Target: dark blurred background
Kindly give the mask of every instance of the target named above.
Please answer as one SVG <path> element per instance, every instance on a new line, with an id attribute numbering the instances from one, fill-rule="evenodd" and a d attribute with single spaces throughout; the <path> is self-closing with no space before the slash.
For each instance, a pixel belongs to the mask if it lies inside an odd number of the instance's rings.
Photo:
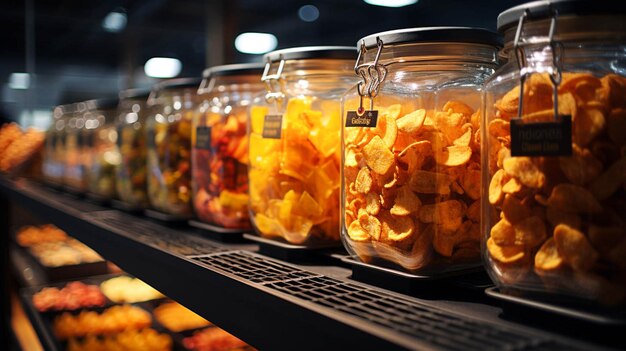
<path id="1" fill-rule="evenodd" d="M 204 68 L 213 65 L 259 60 L 262 55 L 241 53 L 234 47 L 235 38 L 246 31 L 273 34 L 277 41 L 277 49 L 297 46 L 318 45 L 355 45 L 359 38 L 381 31 L 412 27 L 445 25 L 482 27 L 495 30 L 497 14 L 525 0 L 420 0 L 413 4 L 397 8 L 372 5 L 360 0 L 124 0 L 98 1 L 70 0 L 5 0 L 0 8 L 0 25 L 3 39 L 0 59 L 1 107 L 4 114 L 23 124 L 47 128 L 51 107 L 59 104 L 116 95 L 119 90 L 131 87 L 149 87 L 159 79 L 145 75 L 144 66 L 149 59 L 155 57 L 176 58 L 182 66 L 176 76 L 199 76 Z M 394 0 L 376 0 L 388 5 Z M 250 45 L 261 43 L 258 39 Z"/>

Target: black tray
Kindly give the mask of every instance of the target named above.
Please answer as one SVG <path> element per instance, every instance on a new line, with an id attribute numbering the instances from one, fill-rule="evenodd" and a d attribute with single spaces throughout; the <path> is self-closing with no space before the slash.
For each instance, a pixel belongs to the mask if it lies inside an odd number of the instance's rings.
<path id="1" fill-rule="evenodd" d="M 222 242 L 243 242 L 245 241 L 243 237 L 245 230 L 239 229 L 234 229 L 224 228 L 206 223 L 193 219 L 188 221 L 189 226 L 196 228 L 198 233 L 210 239 L 216 240 Z"/>
<path id="2" fill-rule="evenodd" d="M 419 293 L 437 294 L 441 292 L 436 287 L 448 286 L 452 283 L 458 286 L 483 292 L 486 286 L 490 286 L 491 283 L 482 266 L 480 263 L 470 264 L 451 270 L 446 271 L 424 270 L 418 273 L 411 273 L 395 269 L 362 262 L 355 259 L 349 256 L 345 256 L 341 258 L 343 262 L 352 266 L 352 274 L 351 279 L 395 291 L 412 295 Z"/>
<path id="3" fill-rule="evenodd" d="M 317 261 L 328 258 L 328 255 L 324 255 L 325 253 L 341 248 L 341 243 L 316 242 L 312 242 L 305 245 L 301 245 L 291 244 L 286 242 L 262 237 L 257 235 L 245 233 L 242 237 L 259 244 L 259 252 L 264 255 L 291 262 L 306 261 Z"/>
<path id="4" fill-rule="evenodd" d="M 145 209 L 139 206 L 135 206 L 119 200 L 114 199 L 110 201 L 110 206 L 116 209 L 129 213 L 135 214 L 142 213 Z"/>
<path id="5" fill-rule="evenodd" d="M 46 266 L 34 255 L 27 248 L 16 245 L 14 245 L 14 250 L 20 250 L 23 255 L 32 265 L 36 267 L 48 281 L 60 281 L 81 278 L 95 275 L 99 275 L 108 273 L 108 268 L 107 263 L 105 260 L 87 263 L 82 263 L 74 265 L 67 265 L 54 267 Z"/>
<path id="6" fill-rule="evenodd" d="M 144 215 L 149 218 L 157 220 L 164 223 L 178 225 L 186 225 L 189 218 L 184 216 L 173 215 L 161 212 L 156 210 L 150 209 L 144 209 Z"/>
<path id="7" fill-rule="evenodd" d="M 567 303 L 573 300 L 565 298 L 561 299 L 566 303 L 558 304 L 554 299 L 549 301 L 539 295 L 520 296 L 507 293 L 501 291 L 496 287 L 490 287 L 485 290 L 486 295 L 502 302 L 504 311 L 514 314 L 519 309 L 523 309 L 527 311 L 531 309 L 538 312 L 548 313 L 554 315 L 593 324 L 614 327 L 626 328 L 626 314 L 606 309 L 596 309 L 581 307 L 576 307 Z"/>

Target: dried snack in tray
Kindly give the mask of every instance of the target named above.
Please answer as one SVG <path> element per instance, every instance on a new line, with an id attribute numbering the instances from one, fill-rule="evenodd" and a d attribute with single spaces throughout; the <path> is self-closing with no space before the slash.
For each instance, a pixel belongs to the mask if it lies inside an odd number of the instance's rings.
<path id="1" fill-rule="evenodd" d="M 83 311 L 76 315 L 66 312 L 56 317 L 53 322 L 53 328 L 55 336 L 62 340 L 74 337 L 81 337 L 89 335 L 107 335 L 114 334 L 128 330 L 137 330 L 149 327 L 152 323 L 151 315 L 147 311 L 135 306 L 125 305 L 109 307 L 101 313 L 93 311 Z"/>
<path id="2" fill-rule="evenodd" d="M 25 165 L 30 160 L 35 160 L 43 149 L 46 137 L 45 132 L 43 132 L 33 128 L 29 128 L 26 132 L 22 134 L 5 147 L 0 153 L 0 172 L 7 172 L 12 173 L 20 170 L 21 166 Z M 12 130 L 13 128 L 9 126 L 8 129 Z M 13 132 L 7 131 L 8 134 Z M 38 170 L 32 170 L 36 172 Z"/>
<path id="3" fill-rule="evenodd" d="M 519 88 L 514 88 L 495 103 L 493 118 L 488 122 L 489 186 L 488 192 L 489 204 L 487 211 L 494 212 L 497 219 L 488 226 L 487 250 L 498 280 L 513 287 L 541 289 L 616 304 L 626 304 L 626 267 L 622 264 L 626 242 L 626 227 L 623 215 L 626 211 L 626 158 L 622 150 L 625 142 L 623 102 L 626 96 L 617 94 L 618 86 L 626 85 L 626 78 L 612 74 L 599 78 L 587 73 L 563 73 L 563 82 L 559 85 L 558 96 L 560 113 L 572 115 L 572 155 L 557 157 L 511 157 L 508 147 L 510 143 L 509 120 L 517 114 Z M 534 74 L 525 84 L 523 121 L 553 121 L 552 103 L 552 86 L 547 75 Z M 514 264 L 531 259 L 533 264 Z M 490 155 L 503 155 L 497 158 Z"/>
<path id="4" fill-rule="evenodd" d="M 81 282 L 70 282 L 60 289 L 55 287 L 46 287 L 32 296 L 33 303 L 40 312 L 68 310 L 74 310 L 87 307 L 97 307 L 105 305 L 106 299 L 97 285 L 88 285 Z"/>
<path id="5" fill-rule="evenodd" d="M 170 335 L 158 332 L 151 328 L 147 328 L 140 330 L 126 330 L 118 334 L 110 336 L 100 336 L 90 335 L 82 339 L 72 338 L 68 339 L 67 348 L 68 351 L 111 351 L 115 350 L 124 351 L 168 351 L 173 349 L 173 341 Z"/>
<path id="6" fill-rule="evenodd" d="M 16 235 L 16 241 L 20 246 L 27 247 L 37 244 L 48 242 L 53 242 L 64 241 L 68 239 L 68 235 L 62 230 L 51 224 L 45 224 L 47 225 L 35 226 L 25 226 L 19 229 Z"/>
<path id="7" fill-rule="evenodd" d="M 183 306 L 175 302 L 167 302 L 160 305 L 154 309 L 153 313 L 157 321 L 170 331 L 177 332 L 209 326 L 211 323 L 197 314 Z"/>
<path id="8" fill-rule="evenodd" d="M 100 288 L 104 295 L 112 301 L 118 303 L 132 303 L 152 300 L 164 297 L 161 293 L 144 282 L 137 278 L 133 278 L 126 276 L 120 276 L 118 277 L 110 278 L 100 284 Z"/>
<path id="9" fill-rule="evenodd" d="M 407 105 L 393 104 L 377 107 L 379 118 L 377 127 L 344 127 L 344 182 L 346 190 L 344 196 L 345 222 L 348 244 L 362 260 L 367 260 L 372 255 L 397 264 L 410 271 L 416 271 L 438 261 L 466 262 L 477 261 L 480 256 L 480 236 L 478 232 L 480 187 L 480 169 L 478 148 L 473 143 L 473 137 L 477 129 L 472 123 L 472 118 L 478 111 L 457 99 L 445 102 L 439 112 Z"/>
<path id="10" fill-rule="evenodd" d="M 212 327 L 197 331 L 191 336 L 183 339 L 183 344 L 186 349 L 194 351 L 224 351 L 242 348 L 246 348 L 248 350 L 253 351 L 253 349 L 248 347 L 246 343 L 232 335 L 221 329 L 216 327 Z"/>

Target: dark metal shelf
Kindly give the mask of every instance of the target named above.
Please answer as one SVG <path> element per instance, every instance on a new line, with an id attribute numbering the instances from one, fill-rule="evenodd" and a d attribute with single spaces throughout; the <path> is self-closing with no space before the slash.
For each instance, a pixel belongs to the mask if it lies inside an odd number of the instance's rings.
<path id="1" fill-rule="evenodd" d="M 428 295 L 412 297 L 348 279 L 350 271 L 340 266 L 291 264 L 259 254 L 257 245 L 220 243 L 195 234 L 192 228 L 172 228 L 145 218 L 90 204 L 24 180 L 12 181 L 0 178 L 0 190 L 11 199 L 60 227 L 71 231 L 74 236 L 126 271 L 144 280 L 159 290 L 259 349 L 268 350 L 292 350 L 294 345 L 303 350 L 338 349 L 393 350 L 398 349 L 436 349 L 457 350 L 492 349 L 531 350 L 560 349 L 577 350 L 602 349 L 600 345 L 589 341 L 594 339 L 579 330 L 548 332 L 534 328 L 532 322 L 526 325 L 503 319 L 501 308 L 470 295 L 459 284 L 450 285 L 450 289 L 458 292 L 452 297 L 438 298 Z M 618 339 L 619 333 L 614 332 L 614 339 Z"/>

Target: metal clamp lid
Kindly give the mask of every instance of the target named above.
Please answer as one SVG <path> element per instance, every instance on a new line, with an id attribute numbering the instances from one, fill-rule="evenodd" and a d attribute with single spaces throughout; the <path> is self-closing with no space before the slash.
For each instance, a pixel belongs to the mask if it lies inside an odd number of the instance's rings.
<path id="1" fill-rule="evenodd" d="M 376 38 L 377 46 L 377 52 L 373 63 L 361 63 L 361 58 L 363 57 L 367 50 L 364 39 L 362 40 L 354 69 L 355 73 L 363 79 L 358 83 L 356 88 L 360 98 L 359 107 L 357 111 L 357 115 L 362 115 L 365 111 L 363 104 L 364 97 L 367 96 L 370 100 L 370 110 L 373 110 L 373 100 L 379 93 L 380 86 L 385 79 L 388 72 L 387 68 L 382 64 L 379 61 L 384 45 L 383 41 L 378 37 Z"/>
<path id="2" fill-rule="evenodd" d="M 265 100 L 269 103 L 276 102 L 280 103 L 284 98 L 285 94 L 282 90 L 282 86 L 279 81 L 282 75 L 285 63 L 284 59 L 281 54 L 277 69 L 274 74 L 270 74 L 270 72 L 273 60 L 271 60 L 269 56 L 266 59 L 266 63 L 263 72 L 262 76 L 261 81 L 265 83 L 267 92 L 265 96 Z"/>

